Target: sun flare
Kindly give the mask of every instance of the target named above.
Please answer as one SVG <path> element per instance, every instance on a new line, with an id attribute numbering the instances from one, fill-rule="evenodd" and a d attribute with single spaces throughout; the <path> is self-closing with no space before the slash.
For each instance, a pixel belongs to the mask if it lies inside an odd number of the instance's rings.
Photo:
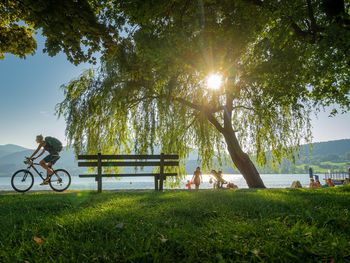
<path id="1" fill-rule="evenodd" d="M 209 89 L 216 90 L 220 88 L 222 83 L 222 76 L 220 74 L 214 73 L 212 74 L 210 74 L 207 78 L 207 85 Z"/>

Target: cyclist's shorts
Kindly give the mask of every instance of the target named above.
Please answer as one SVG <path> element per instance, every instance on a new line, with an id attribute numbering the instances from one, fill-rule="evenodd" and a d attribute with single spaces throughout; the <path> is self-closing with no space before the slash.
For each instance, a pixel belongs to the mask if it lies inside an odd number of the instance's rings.
<path id="1" fill-rule="evenodd" d="M 50 154 L 46 156 L 43 160 L 47 163 L 51 163 L 52 165 L 56 163 L 58 159 L 59 161 L 60 157 L 58 154 Z"/>

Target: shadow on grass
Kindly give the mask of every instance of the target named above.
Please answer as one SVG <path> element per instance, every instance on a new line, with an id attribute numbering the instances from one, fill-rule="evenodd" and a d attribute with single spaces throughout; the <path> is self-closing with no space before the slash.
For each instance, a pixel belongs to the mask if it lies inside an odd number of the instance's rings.
<path id="1" fill-rule="evenodd" d="M 304 190 L 241 190 L 235 191 L 173 192 L 158 193 L 152 192 L 109 192 L 101 194 L 86 192 L 62 195 L 46 194 L 36 194 L 25 196 L 14 195 L 6 198 L 0 197 L 0 204 L 6 208 L 0 212 L 1 219 L 10 218 L 7 228 L 14 222 L 17 226 L 13 235 L 2 235 L 1 242 L 3 259 L 9 259 L 9 255 L 15 255 L 16 260 L 47 261 L 53 256 L 64 261 L 116 261 L 143 262 L 214 261 L 227 260 L 256 261 L 291 261 L 295 262 L 316 261 L 335 259 L 345 259 L 349 254 L 350 233 L 348 223 L 349 193 L 339 190 L 308 191 Z M 47 241 L 40 247 L 32 241 L 33 234 L 41 236 Z M 9 234 L 9 230 L 1 229 Z"/>

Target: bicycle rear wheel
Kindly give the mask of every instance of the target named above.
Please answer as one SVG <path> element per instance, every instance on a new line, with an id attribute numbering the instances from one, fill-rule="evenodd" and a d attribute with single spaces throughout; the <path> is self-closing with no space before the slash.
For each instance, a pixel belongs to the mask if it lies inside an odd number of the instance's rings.
<path id="1" fill-rule="evenodd" d="M 57 169 L 59 170 L 55 170 L 53 175 L 51 177 L 49 184 L 51 188 L 55 191 L 60 192 L 65 191 L 70 186 L 71 182 L 71 177 L 69 173 L 66 170 L 62 169 Z"/>
<path id="2" fill-rule="evenodd" d="M 22 169 L 23 170 L 18 170 L 18 171 L 14 173 L 11 179 L 11 184 L 13 189 L 18 192 L 25 192 L 31 189 L 34 183 L 34 178 L 32 173 L 28 170 Z"/>

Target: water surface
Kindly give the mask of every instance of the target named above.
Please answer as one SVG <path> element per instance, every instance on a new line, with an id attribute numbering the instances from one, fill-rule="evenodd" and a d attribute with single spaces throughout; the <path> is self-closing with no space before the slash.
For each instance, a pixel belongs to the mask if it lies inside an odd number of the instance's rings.
<path id="1" fill-rule="evenodd" d="M 126 177 L 122 178 L 103 178 L 103 189 L 154 189 L 154 179 L 151 177 Z M 309 178 L 308 174 L 262 174 L 261 176 L 267 188 L 283 188 L 290 187 L 293 181 L 299 180 L 304 188 L 309 185 Z M 97 189 L 97 185 L 94 178 L 80 178 L 76 176 L 72 176 L 72 183 L 69 189 L 74 190 L 90 190 Z M 225 174 L 224 179 L 235 184 L 240 188 L 247 188 L 247 185 L 242 175 L 238 174 Z M 0 178 L 0 190 L 12 190 L 11 183 L 11 176 L 4 176 Z M 41 180 L 37 175 L 32 190 L 46 190 L 50 189 L 49 186 L 40 186 Z M 209 183 L 209 175 L 203 175 L 203 182 L 199 188 L 206 189 L 213 188 L 213 185 Z M 191 179 L 192 175 L 188 175 L 180 183 L 179 189 L 185 189 L 186 181 Z"/>

